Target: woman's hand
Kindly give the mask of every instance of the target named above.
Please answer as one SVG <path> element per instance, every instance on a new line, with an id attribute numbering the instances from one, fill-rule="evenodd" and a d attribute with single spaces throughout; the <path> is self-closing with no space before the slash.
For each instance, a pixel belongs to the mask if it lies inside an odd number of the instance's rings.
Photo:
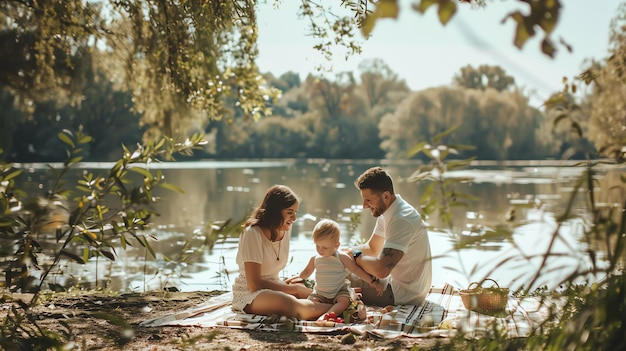
<path id="1" fill-rule="evenodd" d="M 307 298 L 312 292 L 311 288 L 306 287 L 304 279 L 299 276 L 296 276 L 288 278 L 283 281 L 294 289 L 291 293 L 294 296 L 298 298 Z"/>
<path id="2" fill-rule="evenodd" d="M 297 284 L 305 282 L 303 281 L 305 280 L 298 276 L 295 276 L 285 279 L 285 283 L 288 284 Z"/>

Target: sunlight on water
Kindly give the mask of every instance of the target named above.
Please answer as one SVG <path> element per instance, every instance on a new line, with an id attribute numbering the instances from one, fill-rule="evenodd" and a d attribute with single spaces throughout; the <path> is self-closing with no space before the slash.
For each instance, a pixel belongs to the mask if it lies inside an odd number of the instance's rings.
<path id="1" fill-rule="evenodd" d="M 552 215 L 544 213 L 532 213 L 527 223 L 517 229 L 513 235 L 513 242 L 486 242 L 458 251 L 453 250 L 453 246 L 456 241 L 444 232 L 430 231 L 429 236 L 433 258 L 433 286 L 443 286 L 446 282 L 460 289 L 466 288 L 471 282 L 480 282 L 485 278 L 492 278 L 502 286 L 515 290 L 522 287 L 526 287 L 542 264 L 543 253 L 547 252 L 549 243 L 556 229 L 556 224 Z M 568 224 L 562 228 L 550 251 L 552 255 L 545 264 L 536 282 L 531 288 L 546 286 L 550 289 L 557 288 L 560 281 L 577 269 L 589 268 L 590 264 L 583 254 L 581 244 L 570 234 L 575 224 Z M 224 261 L 229 263 L 224 268 L 231 273 L 229 278 L 215 282 L 215 272 L 211 272 L 207 264 L 207 271 L 191 274 L 188 279 L 184 279 L 183 289 L 191 291 L 196 290 L 228 290 L 237 274 L 237 267 L 235 263 L 236 247 L 232 246 L 221 248 L 217 254 L 224 257 Z M 286 278 L 298 274 L 306 265 L 309 259 L 315 252 L 309 232 L 291 239 L 291 260 L 281 275 Z M 218 263 L 219 259 L 207 257 L 207 261 Z M 341 240 L 350 242 L 350 238 Z"/>
<path id="2" fill-rule="evenodd" d="M 289 185 L 302 200 L 291 243 L 291 259 L 282 275 L 288 277 L 297 274 L 315 252 L 310 232 L 318 218 L 333 218 L 342 225 L 342 246 L 352 245 L 368 238 L 375 221 L 368 211 L 362 212 L 360 195 L 352 184 L 357 174 L 378 163 L 373 161 L 288 160 L 284 161 L 164 163 L 152 166 L 163 169 L 168 181 L 184 188 L 185 194 L 163 193 L 155 209 L 160 214 L 152 231 L 140 234 L 159 239 L 148 238 L 158 254 L 156 259 L 151 258 L 146 249 L 131 240 L 132 245 L 123 250 L 119 239 L 113 239 L 117 260 L 111 262 L 101 257 L 81 266 L 65 260 L 50 276 L 48 281 L 65 286 L 79 285 L 93 287 L 94 277 L 98 277 L 98 284 L 117 291 L 140 291 L 175 287 L 183 291 L 212 290 L 229 290 L 237 272 L 235 261 L 237 238 L 217 243 L 211 251 L 198 251 L 205 239 L 202 228 L 212 222 L 229 219 L 238 220 L 247 215 L 271 185 L 280 183 Z M 481 164 L 464 171 L 449 172 L 448 177 L 471 178 L 471 182 L 461 184 L 458 191 L 467 192 L 481 200 L 469 203 L 467 209 L 453 217 L 455 231 L 431 229 L 429 235 L 433 257 L 433 285 L 440 286 L 447 282 L 460 289 L 488 277 L 513 290 L 529 284 L 543 263 L 543 254 L 552 242 L 552 253 L 531 288 L 545 286 L 557 288 L 560 281 L 577 269 L 587 269 L 590 264 L 585 253 L 589 248 L 580 242 L 584 224 L 579 220 L 570 220 L 560 227 L 558 237 L 552 240 L 557 227 L 554 213 L 560 209 L 572 190 L 572 183 L 581 173 L 581 169 L 558 163 L 541 162 L 498 165 Z M 395 191 L 418 207 L 425 184 L 406 181 L 416 168 L 415 162 L 385 163 L 395 180 Z M 490 237 L 459 251 L 453 250 L 454 244 L 478 234 L 474 228 L 492 228 L 503 225 L 511 231 L 510 237 Z M 28 169 L 28 187 L 46 190 L 45 168 L 31 163 L 23 166 Z M 83 166 L 96 173 L 105 171 L 109 164 L 91 164 Z M 441 227 L 434 216 L 428 219 L 429 225 Z M 584 212 L 584 203 L 575 203 L 575 209 Z M 609 199 L 598 198 L 598 202 L 610 206 Z M 594 248 L 599 258 L 603 257 L 602 248 Z M 349 229 L 354 220 L 358 228 Z M 42 263 L 52 258 L 41 256 Z"/>

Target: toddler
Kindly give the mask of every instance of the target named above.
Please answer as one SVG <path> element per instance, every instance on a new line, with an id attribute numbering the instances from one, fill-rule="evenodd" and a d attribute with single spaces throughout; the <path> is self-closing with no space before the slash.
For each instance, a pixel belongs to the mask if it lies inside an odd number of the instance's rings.
<path id="1" fill-rule="evenodd" d="M 312 257 L 302 272 L 296 277 L 290 278 L 290 280 L 301 279 L 307 279 L 315 270 L 315 284 L 312 294 L 308 297 L 311 301 L 332 304 L 331 308 L 318 319 L 323 320 L 339 316 L 347 309 L 351 302 L 351 297 L 349 289 L 349 282 L 346 278 L 351 271 L 365 281 L 381 295 L 384 289 L 378 278 L 366 272 L 360 267 L 355 262 L 347 253 L 338 251 L 340 244 L 340 230 L 338 225 L 335 221 L 328 219 L 322 219 L 315 226 L 313 232 L 313 239 L 318 255 Z"/>

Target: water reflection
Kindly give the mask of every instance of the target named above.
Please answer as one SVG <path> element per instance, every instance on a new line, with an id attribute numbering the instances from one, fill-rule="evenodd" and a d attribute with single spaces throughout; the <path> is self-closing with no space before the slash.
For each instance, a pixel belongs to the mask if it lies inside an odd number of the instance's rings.
<path id="1" fill-rule="evenodd" d="M 143 234 L 157 252 L 157 260 L 151 258 L 146 248 L 133 240 L 125 250 L 116 247 L 117 259 L 113 262 L 100 258 L 82 266 L 65 260 L 48 280 L 57 284 L 93 287 L 96 276 L 98 285 L 118 291 L 141 291 L 173 286 L 185 291 L 229 289 L 237 270 L 235 259 L 237 238 L 226 238 L 218 241 L 212 250 L 201 249 L 206 240 L 204 228 L 215 221 L 238 220 L 246 216 L 262 197 L 268 187 L 279 182 L 288 185 L 301 197 L 299 217 L 295 225 L 291 245 L 292 259 L 283 273 L 285 277 L 297 274 L 315 252 L 310 234 L 317 219 L 325 216 L 337 220 L 342 228 L 341 245 L 352 245 L 369 237 L 375 221 L 368 211 L 362 212 L 360 195 L 352 184 L 356 176 L 378 161 L 287 160 L 274 162 L 216 162 L 162 164 L 167 181 L 184 188 L 185 194 L 161 191 L 156 194 L 163 199 L 154 209 L 160 214 L 152 230 Z M 468 170 L 449 173 L 453 177 L 468 177 L 474 180 L 459 185 L 457 191 L 471 194 L 481 200 L 454 211 L 452 230 L 445 228 L 436 216 L 428 218 L 434 263 L 434 284 L 450 283 L 460 288 L 488 276 L 513 290 L 528 283 L 542 263 L 544 253 L 552 241 L 554 255 L 546 259 L 547 265 L 534 286 L 553 286 L 573 271 L 590 265 L 585 254 L 591 247 L 581 242 L 584 223 L 572 220 L 558 229 L 555 217 L 571 194 L 572 181 L 580 175 L 581 169 L 567 165 L 513 163 L 505 165 L 477 165 Z M 418 165 L 413 162 L 383 164 L 395 179 L 396 191 L 417 207 L 426 184 L 406 181 Z M 31 165 L 29 191 L 46 190 L 48 180 L 43 169 Z M 619 181 L 618 170 L 605 171 L 602 181 Z M 104 173 L 107 165 L 84 164 L 85 168 Z M 606 252 L 606 242 L 591 242 L 594 250 Z M 600 203 L 609 204 L 616 201 L 610 194 L 601 194 Z M 586 204 L 581 200 L 575 202 L 574 207 L 584 214 Z M 461 243 L 464 249 L 456 251 Z"/>

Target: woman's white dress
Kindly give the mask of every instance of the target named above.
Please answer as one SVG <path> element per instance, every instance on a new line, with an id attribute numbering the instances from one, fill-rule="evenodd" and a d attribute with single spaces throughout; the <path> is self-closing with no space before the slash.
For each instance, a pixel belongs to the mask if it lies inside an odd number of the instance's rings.
<path id="1" fill-rule="evenodd" d="M 288 261 L 291 232 L 291 228 L 288 230 L 280 241 L 272 242 L 264 235 L 258 225 L 245 228 L 239 239 L 239 244 L 236 259 L 239 269 L 239 274 L 236 278 L 232 288 L 233 290 L 233 298 L 232 309 L 236 312 L 244 312 L 243 309 L 255 299 L 258 294 L 269 289 L 263 289 L 252 292 L 248 290 L 245 273 L 244 262 L 255 262 L 261 264 L 261 273 L 262 279 L 269 280 L 280 281 L 279 274 L 284 268 Z"/>

